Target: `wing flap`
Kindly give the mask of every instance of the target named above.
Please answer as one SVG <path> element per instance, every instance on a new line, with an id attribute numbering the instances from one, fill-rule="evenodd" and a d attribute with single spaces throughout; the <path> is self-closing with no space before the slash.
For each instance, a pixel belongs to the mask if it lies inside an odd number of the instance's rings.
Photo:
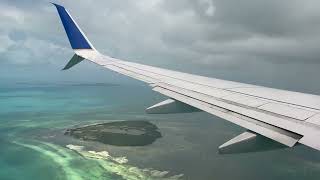
<path id="1" fill-rule="evenodd" d="M 296 92 L 282 90 L 258 86 L 254 88 L 238 88 L 230 89 L 231 91 L 240 93 L 253 96 L 275 101 L 283 103 L 285 103 L 298 106 L 312 109 L 316 110 L 320 110 L 320 96 L 309 94 L 307 94 Z"/>
<path id="2" fill-rule="evenodd" d="M 281 103 L 276 103 L 272 102 L 274 103 L 268 103 L 258 107 L 260 109 L 264 110 L 278 114 L 296 119 L 303 121 L 317 113 L 310 111 L 296 107 Z"/>
<path id="3" fill-rule="evenodd" d="M 306 122 L 308 122 L 318 126 L 320 126 L 320 114 L 317 114 L 307 119 Z"/>
<path id="4" fill-rule="evenodd" d="M 268 103 L 271 101 L 264 100 L 254 97 L 241 94 L 237 93 L 236 93 L 229 96 L 223 97 L 222 99 L 229 101 L 235 102 L 240 104 L 245 105 L 252 107 L 257 107 Z"/>
<path id="5" fill-rule="evenodd" d="M 244 116 L 251 117 L 268 124 L 272 124 L 274 126 L 294 132 L 298 134 L 306 134 L 306 132 L 318 130 L 311 127 L 306 126 L 305 122 L 281 115 L 271 112 L 254 108 L 248 106 L 242 105 L 232 101 L 226 101 L 221 98 L 217 98 L 185 89 L 180 87 L 173 86 L 165 83 L 159 83 L 157 84 L 159 87 L 163 87 L 172 91 L 178 92 L 182 94 L 207 103 L 230 110 L 230 111 L 237 112 L 244 115 Z"/>
<path id="6" fill-rule="evenodd" d="M 203 101 L 198 100 L 188 96 L 170 90 L 162 87 L 156 86 L 153 90 L 165 95 L 173 98 L 182 102 L 190 105 L 207 112 L 216 116 L 227 120 L 242 127 L 258 133 L 266 137 L 274 140 L 287 146 L 291 147 L 295 145 L 299 140 L 302 136 L 292 132 L 282 129 L 254 119 L 240 114 L 208 103 Z"/>

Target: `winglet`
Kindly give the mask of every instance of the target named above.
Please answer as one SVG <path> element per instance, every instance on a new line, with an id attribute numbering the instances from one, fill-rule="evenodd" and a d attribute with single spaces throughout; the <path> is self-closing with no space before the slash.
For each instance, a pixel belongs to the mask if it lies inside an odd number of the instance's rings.
<path id="1" fill-rule="evenodd" d="M 74 66 L 75 65 L 79 63 L 83 60 L 84 60 L 84 58 L 80 56 L 79 56 L 76 54 L 74 54 L 74 55 L 67 64 L 62 70 L 67 70 Z"/>
<path id="2" fill-rule="evenodd" d="M 65 30 L 72 48 L 75 49 L 95 49 L 82 31 L 77 24 L 73 19 L 66 9 L 62 6 L 54 3 L 52 3 L 56 8 L 59 14 L 60 18 Z"/>

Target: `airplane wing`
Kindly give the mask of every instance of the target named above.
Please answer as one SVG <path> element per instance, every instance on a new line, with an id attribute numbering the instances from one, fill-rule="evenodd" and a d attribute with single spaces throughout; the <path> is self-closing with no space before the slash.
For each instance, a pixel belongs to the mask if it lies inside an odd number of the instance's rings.
<path id="1" fill-rule="evenodd" d="M 63 70 L 68 69 L 85 59 L 103 67 L 144 82 L 148 84 L 155 91 L 169 97 L 169 99 L 150 107 L 145 111 L 148 113 L 170 113 L 191 112 L 199 110 L 204 111 L 238 125 L 248 130 L 220 146 L 219 149 L 224 150 L 250 141 L 261 135 L 280 143 L 288 147 L 292 147 L 300 143 L 320 151 L 320 96 L 258 86 L 211 78 L 154 67 L 126 61 L 103 55 L 96 50 L 65 8 L 62 6 L 55 4 L 65 30 L 75 54 Z"/>

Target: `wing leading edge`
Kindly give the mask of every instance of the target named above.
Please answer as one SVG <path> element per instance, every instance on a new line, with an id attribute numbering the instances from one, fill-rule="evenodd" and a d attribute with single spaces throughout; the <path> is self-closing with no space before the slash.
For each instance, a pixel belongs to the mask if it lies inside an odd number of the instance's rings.
<path id="1" fill-rule="evenodd" d="M 153 113 L 170 113 L 185 112 L 186 109 L 193 111 L 197 109 L 210 113 L 249 130 L 251 132 L 242 134 L 219 147 L 224 149 L 228 146 L 233 146 L 242 142 L 246 142 L 260 135 L 278 142 L 288 147 L 292 147 L 298 143 L 301 143 L 315 149 L 320 150 L 320 142 L 316 140 L 320 138 L 320 96 L 263 87 L 194 75 L 140 64 L 124 61 L 103 55 L 96 50 L 76 23 L 64 7 L 55 4 L 75 55 L 70 61 L 64 69 L 68 69 L 85 59 L 86 59 L 96 64 L 119 73 L 147 83 L 156 91 L 173 99 L 148 108 L 147 113 L 151 108 Z"/>

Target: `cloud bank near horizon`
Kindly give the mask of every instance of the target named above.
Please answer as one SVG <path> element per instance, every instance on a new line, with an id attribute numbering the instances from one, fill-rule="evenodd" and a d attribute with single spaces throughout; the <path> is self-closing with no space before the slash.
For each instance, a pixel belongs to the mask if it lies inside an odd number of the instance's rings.
<path id="1" fill-rule="evenodd" d="M 141 0 L 137 1 L 123 0 L 94 1 L 88 0 L 82 0 L 76 3 L 69 1 L 56 1 L 56 3 L 64 5 L 70 12 L 98 50 L 112 56 L 147 64 L 234 80 L 253 81 L 251 77 L 256 77 L 267 84 L 278 83 L 277 77 L 283 80 L 297 73 L 311 77 L 319 75 L 315 66 L 319 67 L 320 47 L 320 3 L 315 0 L 306 1 L 292 0 L 272 0 L 264 1 L 246 0 L 239 2 L 219 0 Z M 54 7 L 47 2 L 36 0 L 25 2 L 14 0 L 5 0 L 0 3 L 0 41 L 1 71 L 6 72 L 6 77 L 11 78 L 10 71 L 17 80 L 22 73 L 34 70 L 29 76 L 37 80 L 37 75 L 49 72 L 45 77 L 54 80 L 68 79 L 70 78 L 75 80 L 83 76 L 81 72 L 92 72 L 92 79 L 107 80 L 101 77 L 106 74 L 92 65 L 84 63 L 72 71 L 62 75 L 56 70 L 62 67 L 72 55 L 71 49 Z M 296 81 L 303 83 L 303 77 L 297 77 Z M 284 67 L 288 72 L 283 72 Z"/>

